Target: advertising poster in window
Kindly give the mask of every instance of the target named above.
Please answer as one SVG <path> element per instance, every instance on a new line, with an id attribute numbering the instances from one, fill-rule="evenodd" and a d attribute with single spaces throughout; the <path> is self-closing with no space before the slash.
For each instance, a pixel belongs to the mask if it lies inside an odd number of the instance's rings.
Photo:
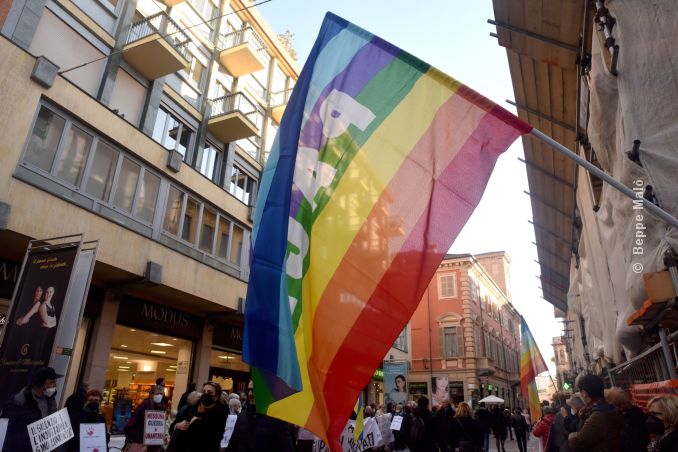
<path id="1" fill-rule="evenodd" d="M 432 406 L 441 406 L 445 402 L 449 402 L 448 381 L 448 376 L 437 376 L 432 378 Z"/>
<path id="2" fill-rule="evenodd" d="M 29 250 L 13 300 L 0 347 L 0 379 L 3 383 L 0 387 L 0 400 L 6 400 L 29 383 L 35 371 L 39 368 L 48 365 L 53 347 L 55 337 L 63 310 L 65 297 L 79 248 L 78 244 L 65 247 L 49 248 L 43 247 L 36 250 Z"/>
<path id="3" fill-rule="evenodd" d="M 389 361 L 384 361 L 383 365 L 384 397 L 384 403 L 386 404 L 390 403 L 394 405 L 399 404 L 404 404 L 407 400 L 408 392 L 407 388 L 408 372 L 408 365 L 407 361 L 401 361 L 397 362 Z"/>

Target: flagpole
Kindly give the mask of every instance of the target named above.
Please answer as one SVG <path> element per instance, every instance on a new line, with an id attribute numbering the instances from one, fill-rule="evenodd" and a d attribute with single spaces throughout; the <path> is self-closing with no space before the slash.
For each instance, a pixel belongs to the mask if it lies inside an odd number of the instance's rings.
<path id="1" fill-rule="evenodd" d="M 637 192 L 632 190 L 622 183 L 558 142 L 534 127 L 531 134 L 549 145 L 594 175 L 607 183 L 628 197 L 633 200 L 643 199 L 643 207 L 655 216 L 669 225 L 678 229 L 678 219 L 650 201 L 642 197 L 639 198 Z"/>

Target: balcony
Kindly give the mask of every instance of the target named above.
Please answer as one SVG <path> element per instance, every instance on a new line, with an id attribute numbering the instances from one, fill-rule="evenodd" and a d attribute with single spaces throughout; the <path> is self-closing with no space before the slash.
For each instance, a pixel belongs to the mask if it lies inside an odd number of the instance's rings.
<path id="1" fill-rule="evenodd" d="M 230 142 L 258 135 L 261 115 L 260 115 L 256 105 L 242 93 L 238 92 L 214 99 L 210 100 L 211 109 L 208 124 L 208 130 L 222 142 Z"/>
<path id="2" fill-rule="evenodd" d="M 479 376 L 490 376 L 494 375 L 495 371 L 495 367 L 494 360 L 491 358 L 485 357 L 477 358 L 476 364 L 477 372 Z"/>
<path id="3" fill-rule="evenodd" d="M 162 3 L 169 7 L 172 7 L 184 2 L 186 0 L 162 0 Z"/>
<path id="4" fill-rule="evenodd" d="M 154 80 L 158 78 L 187 68 L 190 62 L 188 56 L 187 49 L 190 38 L 166 13 L 161 12 L 132 24 L 126 44 L 123 49 L 123 57 L 132 67 L 149 80 Z"/>
<path id="5" fill-rule="evenodd" d="M 219 37 L 219 45 L 221 49 L 220 56 L 220 62 L 226 68 L 229 73 L 235 77 L 240 77 L 266 68 L 266 46 L 262 40 L 250 26 L 246 28 Z"/>
<path id="6" fill-rule="evenodd" d="M 274 93 L 271 94 L 269 102 L 271 116 L 276 123 L 280 124 L 280 122 L 293 89 L 289 87 L 289 89 Z"/>

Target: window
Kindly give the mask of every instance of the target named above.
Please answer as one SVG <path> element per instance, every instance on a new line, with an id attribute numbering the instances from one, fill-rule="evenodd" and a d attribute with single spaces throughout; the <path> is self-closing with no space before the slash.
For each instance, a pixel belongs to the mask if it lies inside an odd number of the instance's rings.
<path id="1" fill-rule="evenodd" d="M 221 152 L 216 147 L 206 143 L 202 150 L 197 168 L 200 173 L 216 183 L 219 176 L 218 166 L 220 163 Z"/>
<path id="2" fill-rule="evenodd" d="M 162 107 L 158 111 L 152 137 L 156 141 L 169 150 L 176 150 L 185 158 L 187 149 L 191 146 L 194 133 L 192 129 Z"/>
<path id="3" fill-rule="evenodd" d="M 232 194 L 238 199 L 247 205 L 252 205 L 249 203 L 253 201 L 254 183 L 254 179 L 243 171 L 243 170 L 234 164 L 232 168 L 229 191 Z"/>
<path id="4" fill-rule="evenodd" d="M 164 229 L 168 232 L 174 235 L 177 235 L 179 230 L 180 218 L 183 202 L 183 194 L 180 190 L 173 186 L 170 186 L 168 198 L 165 211 Z"/>
<path id="5" fill-rule="evenodd" d="M 452 298 L 456 297 L 456 274 L 451 274 L 449 275 L 439 275 L 439 288 L 440 298 Z"/>
<path id="6" fill-rule="evenodd" d="M 88 134 L 76 126 L 69 127 L 68 136 L 55 170 L 55 176 L 74 185 L 80 184 L 85 164 L 91 145 L 93 139 L 92 135 Z"/>
<path id="7" fill-rule="evenodd" d="M 99 140 L 95 150 L 90 172 L 85 191 L 91 195 L 101 200 L 106 201 L 108 200 L 119 154 L 119 152 L 103 141 Z"/>
<path id="8" fill-rule="evenodd" d="M 223 259 L 228 259 L 228 252 L 230 232 L 231 222 L 220 216 L 219 221 L 219 227 L 217 233 L 217 239 L 216 254 Z"/>
<path id="9" fill-rule="evenodd" d="M 210 21 L 216 17 L 219 11 L 218 8 L 218 2 L 211 0 L 190 0 L 190 2 L 196 10 L 201 16 L 206 21 Z M 208 25 L 212 28 L 214 27 L 213 22 L 208 22 Z"/>
<path id="10" fill-rule="evenodd" d="M 203 74 L 205 73 L 205 65 L 194 55 L 191 62 L 188 75 L 190 79 L 195 85 L 196 87 L 200 88 L 202 85 Z"/>
<path id="11" fill-rule="evenodd" d="M 241 262 L 241 253 L 243 242 L 244 235 L 244 231 L 240 226 L 233 225 L 233 229 L 232 238 L 230 260 L 232 263 L 239 266 Z"/>
<path id="12" fill-rule="evenodd" d="M 43 106 L 40 110 L 33 129 L 25 156 L 26 161 L 45 171 L 50 172 L 65 125 L 66 120 Z"/>
<path id="13" fill-rule="evenodd" d="M 114 196 L 113 204 L 118 207 L 128 212 L 131 212 L 135 193 L 141 167 L 130 159 L 126 157 L 123 160 L 118 178 L 116 189 Z"/>
<path id="14" fill-rule="evenodd" d="M 202 225 L 200 233 L 200 242 L 199 247 L 206 252 L 212 253 L 213 250 L 214 236 L 216 228 L 216 221 L 217 215 L 215 211 L 207 207 L 203 209 Z"/>
<path id="15" fill-rule="evenodd" d="M 200 204 L 193 198 L 189 196 L 186 206 L 183 218 L 181 238 L 188 242 L 195 244 L 197 234 L 197 230 L 199 218 L 198 219 L 199 214 Z"/>
<path id="16" fill-rule="evenodd" d="M 481 333 L 480 329 L 478 325 L 475 325 L 474 330 L 474 337 L 475 353 L 476 357 L 480 357 L 482 356 L 481 343 Z"/>
<path id="17" fill-rule="evenodd" d="M 62 184 L 66 187 L 94 200 L 117 208 L 118 212 L 125 213 L 148 224 L 153 223 L 160 186 L 160 177 L 147 170 L 130 157 L 125 156 L 117 149 L 90 130 L 55 112 L 46 105 L 41 105 L 22 160 L 28 166 L 48 172 L 53 180 Z"/>
<path id="18" fill-rule="evenodd" d="M 394 342 L 393 347 L 406 353 L 408 349 L 407 345 L 407 327 L 405 327 L 401 332 Z"/>
<path id="19" fill-rule="evenodd" d="M 444 357 L 449 358 L 459 357 L 463 356 L 463 336 L 461 327 L 454 326 L 456 327 L 443 327 Z"/>

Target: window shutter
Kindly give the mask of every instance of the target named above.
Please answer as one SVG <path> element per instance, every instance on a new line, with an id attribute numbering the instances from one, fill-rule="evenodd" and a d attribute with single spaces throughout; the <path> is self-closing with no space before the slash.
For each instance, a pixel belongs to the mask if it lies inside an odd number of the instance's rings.
<path id="1" fill-rule="evenodd" d="M 462 327 L 458 327 L 456 328 L 457 336 L 457 352 L 456 356 L 458 357 L 462 357 L 464 356 L 464 352 L 463 335 Z"/>

